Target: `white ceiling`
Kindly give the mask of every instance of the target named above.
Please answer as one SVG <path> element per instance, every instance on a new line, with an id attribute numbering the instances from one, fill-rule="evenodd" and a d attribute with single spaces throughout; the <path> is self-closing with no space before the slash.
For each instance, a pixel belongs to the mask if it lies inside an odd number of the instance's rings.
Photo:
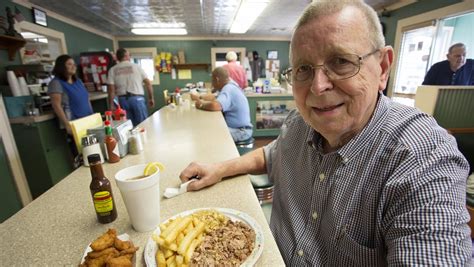
<path id="1" fill-rule="evenodd" d="M 184 23 L 188 32 L 188 36 L 199 37 L 203 36 L 224 37 L 240 36 L 229 34 L 229 30 L 236 12 L 242 0 L 32 0 L 28 2 L 74 20 L 106 33 L 116 36 L 135 36 L 130 31 L 133 23 L 159 22 L 164 23 Z M 269 5 L 254 23 L 244 37 L 268 37 L 281 38 L 290 37 L 292 29 L 303 10 L 312 0 L 271 0 Z M 364 0 L 376 9 L 380 9 L 400 1 L 396 0 Z"/>

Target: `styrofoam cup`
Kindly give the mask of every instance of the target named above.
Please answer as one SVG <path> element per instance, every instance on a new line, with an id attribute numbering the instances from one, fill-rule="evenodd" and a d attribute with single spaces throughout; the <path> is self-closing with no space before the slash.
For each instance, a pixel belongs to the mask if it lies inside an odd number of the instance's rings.
<path id="1" fill-rule="evenodd" d="M 131 222 L 134 229 L 139 232 L 145 232 L 154 230 L 160 222 L 160 197 L 159 182 L 160 172 L 159 170 L 153 174 L 144 178 L 133 180 L 128 179 L 142 175 L 147 164 L 142 164 L 125 168 L 116 173 L 115 178 L 118 187 L 120 191 L 128 213 Z"/>

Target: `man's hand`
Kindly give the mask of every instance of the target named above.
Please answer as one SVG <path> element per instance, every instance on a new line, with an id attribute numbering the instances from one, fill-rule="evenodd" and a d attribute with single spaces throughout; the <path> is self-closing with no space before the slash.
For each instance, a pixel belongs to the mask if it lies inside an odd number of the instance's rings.
<path id="1" fill-rule="evenodd" d="M 151 99 L 149 99 L 148 103 L 150 108 L 153 108 L 155 106 L 155 102 L 153 98 Z"/>
<path id="2" fill-rule="evenodd" d="M 188 185 L 188 191 L 196 191 L 220 182 L 222 178 L 218 173 L 218 164 L 210 164 L 206 165 L 193 162 L 187 166 L 180 174 L 180 178 L 183 183 L 189 180 L 194 176 L 198 176 L 199 178 L 193 182 Z"/>

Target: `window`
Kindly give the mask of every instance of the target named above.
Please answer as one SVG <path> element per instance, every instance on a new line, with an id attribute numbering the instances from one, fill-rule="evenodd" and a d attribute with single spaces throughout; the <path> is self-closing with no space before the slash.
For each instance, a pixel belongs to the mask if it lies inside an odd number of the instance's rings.
<path id="1" fill-rule="evenodd" d="M 472 27 L 474 20 L 472 0 L 461 2 L 404 19 L 398 20 L 394 45 L 395 57 L 395 61 L 391 71 L 387 95 L 390 97 L 400 97 L 414 99 L 416 92 L 416 88 L 421 85 L 426 73 L 431 66 L 433 64 L 446 59 L 449 46 L 455 43 L 462 42 L 469 48 L 474 46 L 474 39 L 472 33 Z M 468 53 L 467 58 L 472 57 L 472 52 L 468 49 Z"/>
<path id="2" fill-rule="evenodd" d="M 401 94 L 415 94 L 418 86 L 422 84 L 427 68 L 430 55 L 430 50 L 432 45 L 436 26 L 428 26 L 406 31 L 403 34 L 401 49 L 399 59 L 399 65 L 397 72 L 394 90 L 394 93 Z"/>
<path id="3" fill-rule="evenodd" d="M 159 75 L 156 71 L 155 67 L 154 60 L 157 54 L 156 48 L 125 48 L 130 54 L 131 62 L 135 63 L 141 66 L 145 72 L 147 76 L 154 85 L 160 85 Z"/>
<path id="4" fill-rule="evenodd" d="M 27 43 L 20 51 L 21 59 L 24 64 L 31 63 L 53 63 L 58 56 L 63 54 L 67 54 L 67 51 L 65 43 L 65 38 L 63 33 L 28 22 L 22 20 L 22 22 L 15 24 L 15 28 L 23 36 Z"/>

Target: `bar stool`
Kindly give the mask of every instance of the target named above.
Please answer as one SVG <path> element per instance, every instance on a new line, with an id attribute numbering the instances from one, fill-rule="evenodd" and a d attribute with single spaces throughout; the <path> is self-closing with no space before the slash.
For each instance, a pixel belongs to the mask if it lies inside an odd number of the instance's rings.
<path id="1" fill-rule="evenodd" d="M 258 199 L 261 205 L 265 204 L 272 203 L 273 199 L 274 185 L 269 181 L 268 176 L 269 175 L 264 174 L 262 175 L 250 175 L 251 179 L 251 182 Z"/>
<path id="2" fill-rule="evenodd" d="M 253 150 L 254 146 L 255 139 L 253 137 L 249 137 L 251 138 L 241 141 L 234 142 L 238 150 L 240 155 L 243 155 Z"/>
<path id="3" fill-rule="evenodd" d="M 259 201 L 261 205 L 269 203 L 272 203 L 273 197 L 273 184 L 269 180 L 267 174 L 261 175 L 250 175 L 252 185 Z M 235 142 L 240 155 L 243 155 L 253 150 L 254 146 L 255 139 L 252 137 L 246 140 Z"/>

